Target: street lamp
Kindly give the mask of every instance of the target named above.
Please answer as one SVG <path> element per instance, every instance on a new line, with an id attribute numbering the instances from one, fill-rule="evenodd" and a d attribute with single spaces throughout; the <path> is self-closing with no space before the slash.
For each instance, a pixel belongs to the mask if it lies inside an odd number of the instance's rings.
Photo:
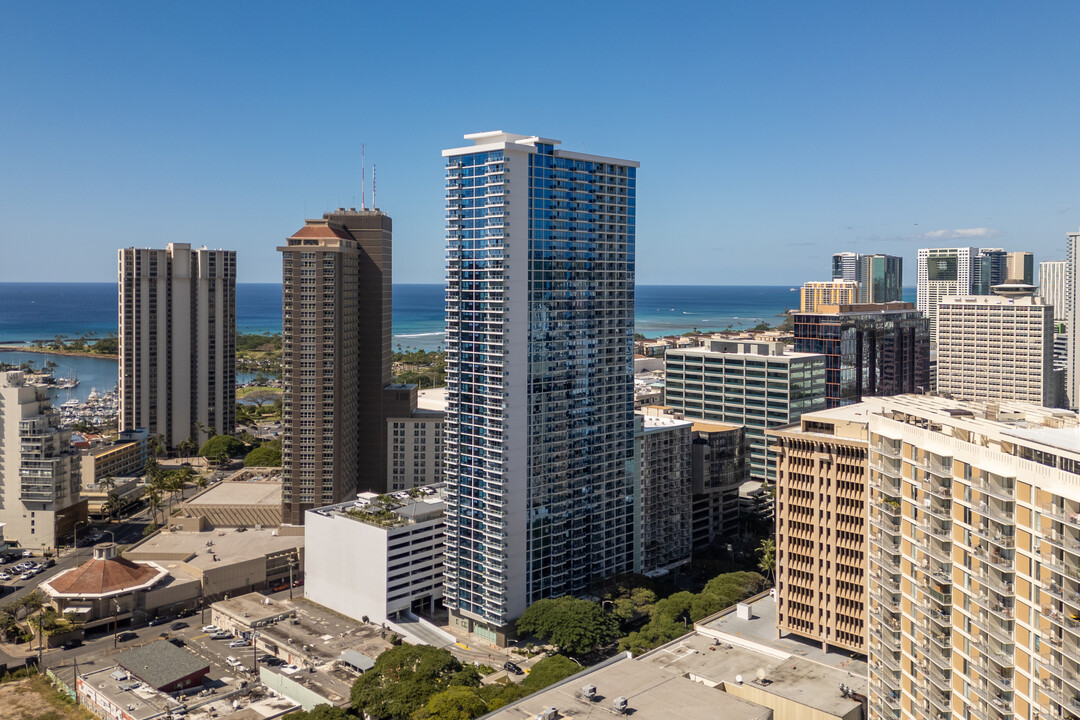
<path id="1" fill-rule="evenodd" d="M 109 534 L 112 542 L 115 544 L 115 538 L 114 531 L 108 530 L 104 530 L 103 529 L 102 534 Z"/>
<path id="2" fill-rule="evenodd" d="M 77 540 L 77 530 L 80 525 L 88 525 L 90 522 L 80 520 L 75 523 L 74 527 L 73 536 L 73 551 L 77 551 L 78 547 Z"/>

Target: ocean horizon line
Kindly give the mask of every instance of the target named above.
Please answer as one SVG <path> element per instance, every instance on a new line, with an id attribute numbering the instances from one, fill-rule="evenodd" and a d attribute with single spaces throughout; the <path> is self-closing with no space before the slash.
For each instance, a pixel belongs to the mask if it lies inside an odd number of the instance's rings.
<path id="1" fill-rule="evenodd" d="M 802 284 L 692 284 L 670 283 L 634 283 L 638 287 L 674 287 L 697 288 L 771 288 L 794 287 L 797 291 Z M 0 281 L 0 285 L 116 285 L 116 281 Z M 394 282 L 393 286 L 440 286 L 445 284 L 441 282 Z M 237 285 L 254 285 L 281 286 L 280 282 L 238 282 Z M 901 286 L 906 290 L 915 290 L 917 286 Z"/>

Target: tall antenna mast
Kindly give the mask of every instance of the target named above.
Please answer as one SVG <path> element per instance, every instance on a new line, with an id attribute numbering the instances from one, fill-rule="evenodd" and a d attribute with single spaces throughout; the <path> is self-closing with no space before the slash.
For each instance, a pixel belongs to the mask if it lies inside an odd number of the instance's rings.
<path id="1" fill-rule="evenodd" d="M 362 195 L 361 210 L 366 210 L 366 176 L 365 153 L 365 148 L 363 143 L 362 146 Z"/>
<path id="2" fill-rule="evenodd" d="M 372 197 L 373 209 L 377 210 L 378 208 L 376 200 L 376 166 L 377 165 L 373 164 L 372 181 Z"/>

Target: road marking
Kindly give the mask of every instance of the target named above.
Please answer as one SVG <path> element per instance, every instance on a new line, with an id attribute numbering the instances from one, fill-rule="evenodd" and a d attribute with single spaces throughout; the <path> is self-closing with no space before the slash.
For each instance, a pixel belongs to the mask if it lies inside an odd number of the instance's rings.
<path id="1" fill-rule="evenodd" d="M 472 649 L 468 646 L 460 642 L 456 642 L 455 644 L 462 648 L 466 650 Z"/>

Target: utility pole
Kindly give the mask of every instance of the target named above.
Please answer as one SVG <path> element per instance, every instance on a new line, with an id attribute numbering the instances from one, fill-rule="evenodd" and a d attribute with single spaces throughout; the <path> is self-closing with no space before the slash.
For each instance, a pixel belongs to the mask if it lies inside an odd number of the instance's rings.
<path id="1" fill-rule="evenodd" d="M 291 556 L 288 558 L 289 576 L 289 597 L 291 601 L 293 598 L 293 559 Z"/>

